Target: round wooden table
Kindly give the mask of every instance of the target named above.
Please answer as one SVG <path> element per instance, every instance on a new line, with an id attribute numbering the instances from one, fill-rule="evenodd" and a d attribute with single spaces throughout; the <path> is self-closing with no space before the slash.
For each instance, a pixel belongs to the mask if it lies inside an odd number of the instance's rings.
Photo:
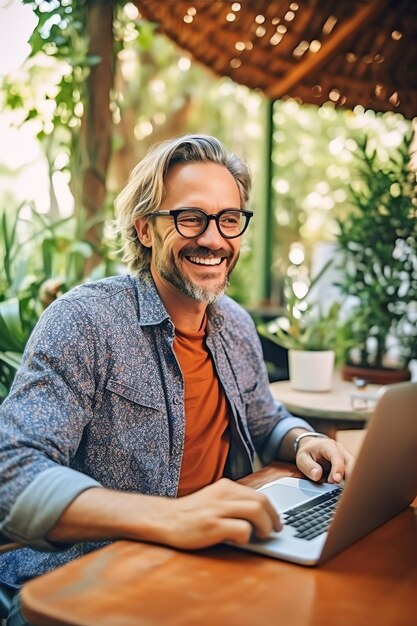
<path id="1" fill-rule="evenodd" d="M 363 428 L 372 415 L 378 395 L 384 386 L 378 385 L 368 385 L 362 390 L 355 387 L 354 383 L 341 380 L 340 374 L 336 371 L 331 390 L 324 392 L 308 392 L 293 390 L 290 381 L 282 381 L 271 383 L 270 387 L 274 397 L 285 405 L 292 414 L 306 419 L 316 430 L 334 437 L 337 430 Z"/>

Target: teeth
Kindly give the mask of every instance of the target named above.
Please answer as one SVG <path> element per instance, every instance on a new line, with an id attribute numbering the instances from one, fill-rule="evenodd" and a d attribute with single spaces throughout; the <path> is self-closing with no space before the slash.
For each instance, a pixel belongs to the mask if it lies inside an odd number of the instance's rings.
<path id="1" fill-rule="evenodd" d="M 189 260 L 194 263 L 199 264 L 212 266 L 217 265 L 221 263 L 222 259 L 218 257 L 214 258 L 190 257 L 189 256 Z"/>

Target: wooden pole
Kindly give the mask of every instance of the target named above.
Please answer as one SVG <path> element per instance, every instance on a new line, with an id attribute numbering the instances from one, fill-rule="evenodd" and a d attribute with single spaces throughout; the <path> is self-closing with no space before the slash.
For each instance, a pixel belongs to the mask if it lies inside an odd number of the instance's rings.
<path id="1" fill-rule="evenodd" d="M 273 224 L 274 220 L 272 202 L 272 180 L 273 170 L 272 157 L 273 135 L 273 101 L 266 99 L 263 104 L 264 110 L 264 123 L 263 142 L 261 158 L 262 168 L 259 178 L 259 187 L 257 184 L 256 213 L 253 221 L 254 233 L 253 247 L 254 251 L 253 270 L 256 277 L 252 287 L 252 295 L 257 306 L 268 305 L 271 295 L 272 236 Z"/>
<path id="2" fill-rule="evenodd" d="M 92 66 L 87 82 L 87 99 L 83 121 L 82 136 L 83 171 L 82 192 L 83 207 L 86 229 L 85 238 L 97 251 L 87 262 L 84 270 L 87 275 L 100 261 L 99 251 L 101 247 L 104 215 L 103 207 L 106 196 L 106 180 L 111 151 L 111 139 L 112 123 L 110 107 L 110 95 L 114 82 L 113 25 L 114 9 L 115 3 L 111 1 L 107 2 L 91 0 L 87 4 L 87 30 L 89 38 L 89 55 L 101 57 L 101 61 L 97 64 Z"/>

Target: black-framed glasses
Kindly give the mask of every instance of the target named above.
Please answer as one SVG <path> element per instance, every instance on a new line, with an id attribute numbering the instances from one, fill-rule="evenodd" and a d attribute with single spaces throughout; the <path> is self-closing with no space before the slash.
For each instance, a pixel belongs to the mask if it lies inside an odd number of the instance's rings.
<path id="1" fill-rule="evenodd" d="M 215 221 L 219 232 L 224 238 L 229 239 L 235 238 L 241 236 L 245 231 L 253 214 L 251 210 L 229 209 L 225 209 L 216 214 L 208 214 L 201 209 L 195 208 L 181 208 L 179 209 L 155 211 L 149 214 L 149 217 L 166 216 L 173 216 L 175 227 L 178 233 L 183 237 L 189 239 L 195 238 L 200 236 L 205 232 L 209 225 L 210 219 Z"/>

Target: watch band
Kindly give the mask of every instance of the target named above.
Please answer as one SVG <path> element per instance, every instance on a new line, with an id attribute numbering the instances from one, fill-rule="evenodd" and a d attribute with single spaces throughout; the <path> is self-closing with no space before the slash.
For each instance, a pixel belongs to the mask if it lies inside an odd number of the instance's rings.
<path id="1" fill-rule="evenodd" d="M 294 456 L 296 457 L 298 452 L 300 443 L 303 438 L 308 437 L 313 437 L 328 438 L 327 435 L 321 433 L 315 432 L 304 432 L 300 434 L 299 434 L 294 441 Z"/>

